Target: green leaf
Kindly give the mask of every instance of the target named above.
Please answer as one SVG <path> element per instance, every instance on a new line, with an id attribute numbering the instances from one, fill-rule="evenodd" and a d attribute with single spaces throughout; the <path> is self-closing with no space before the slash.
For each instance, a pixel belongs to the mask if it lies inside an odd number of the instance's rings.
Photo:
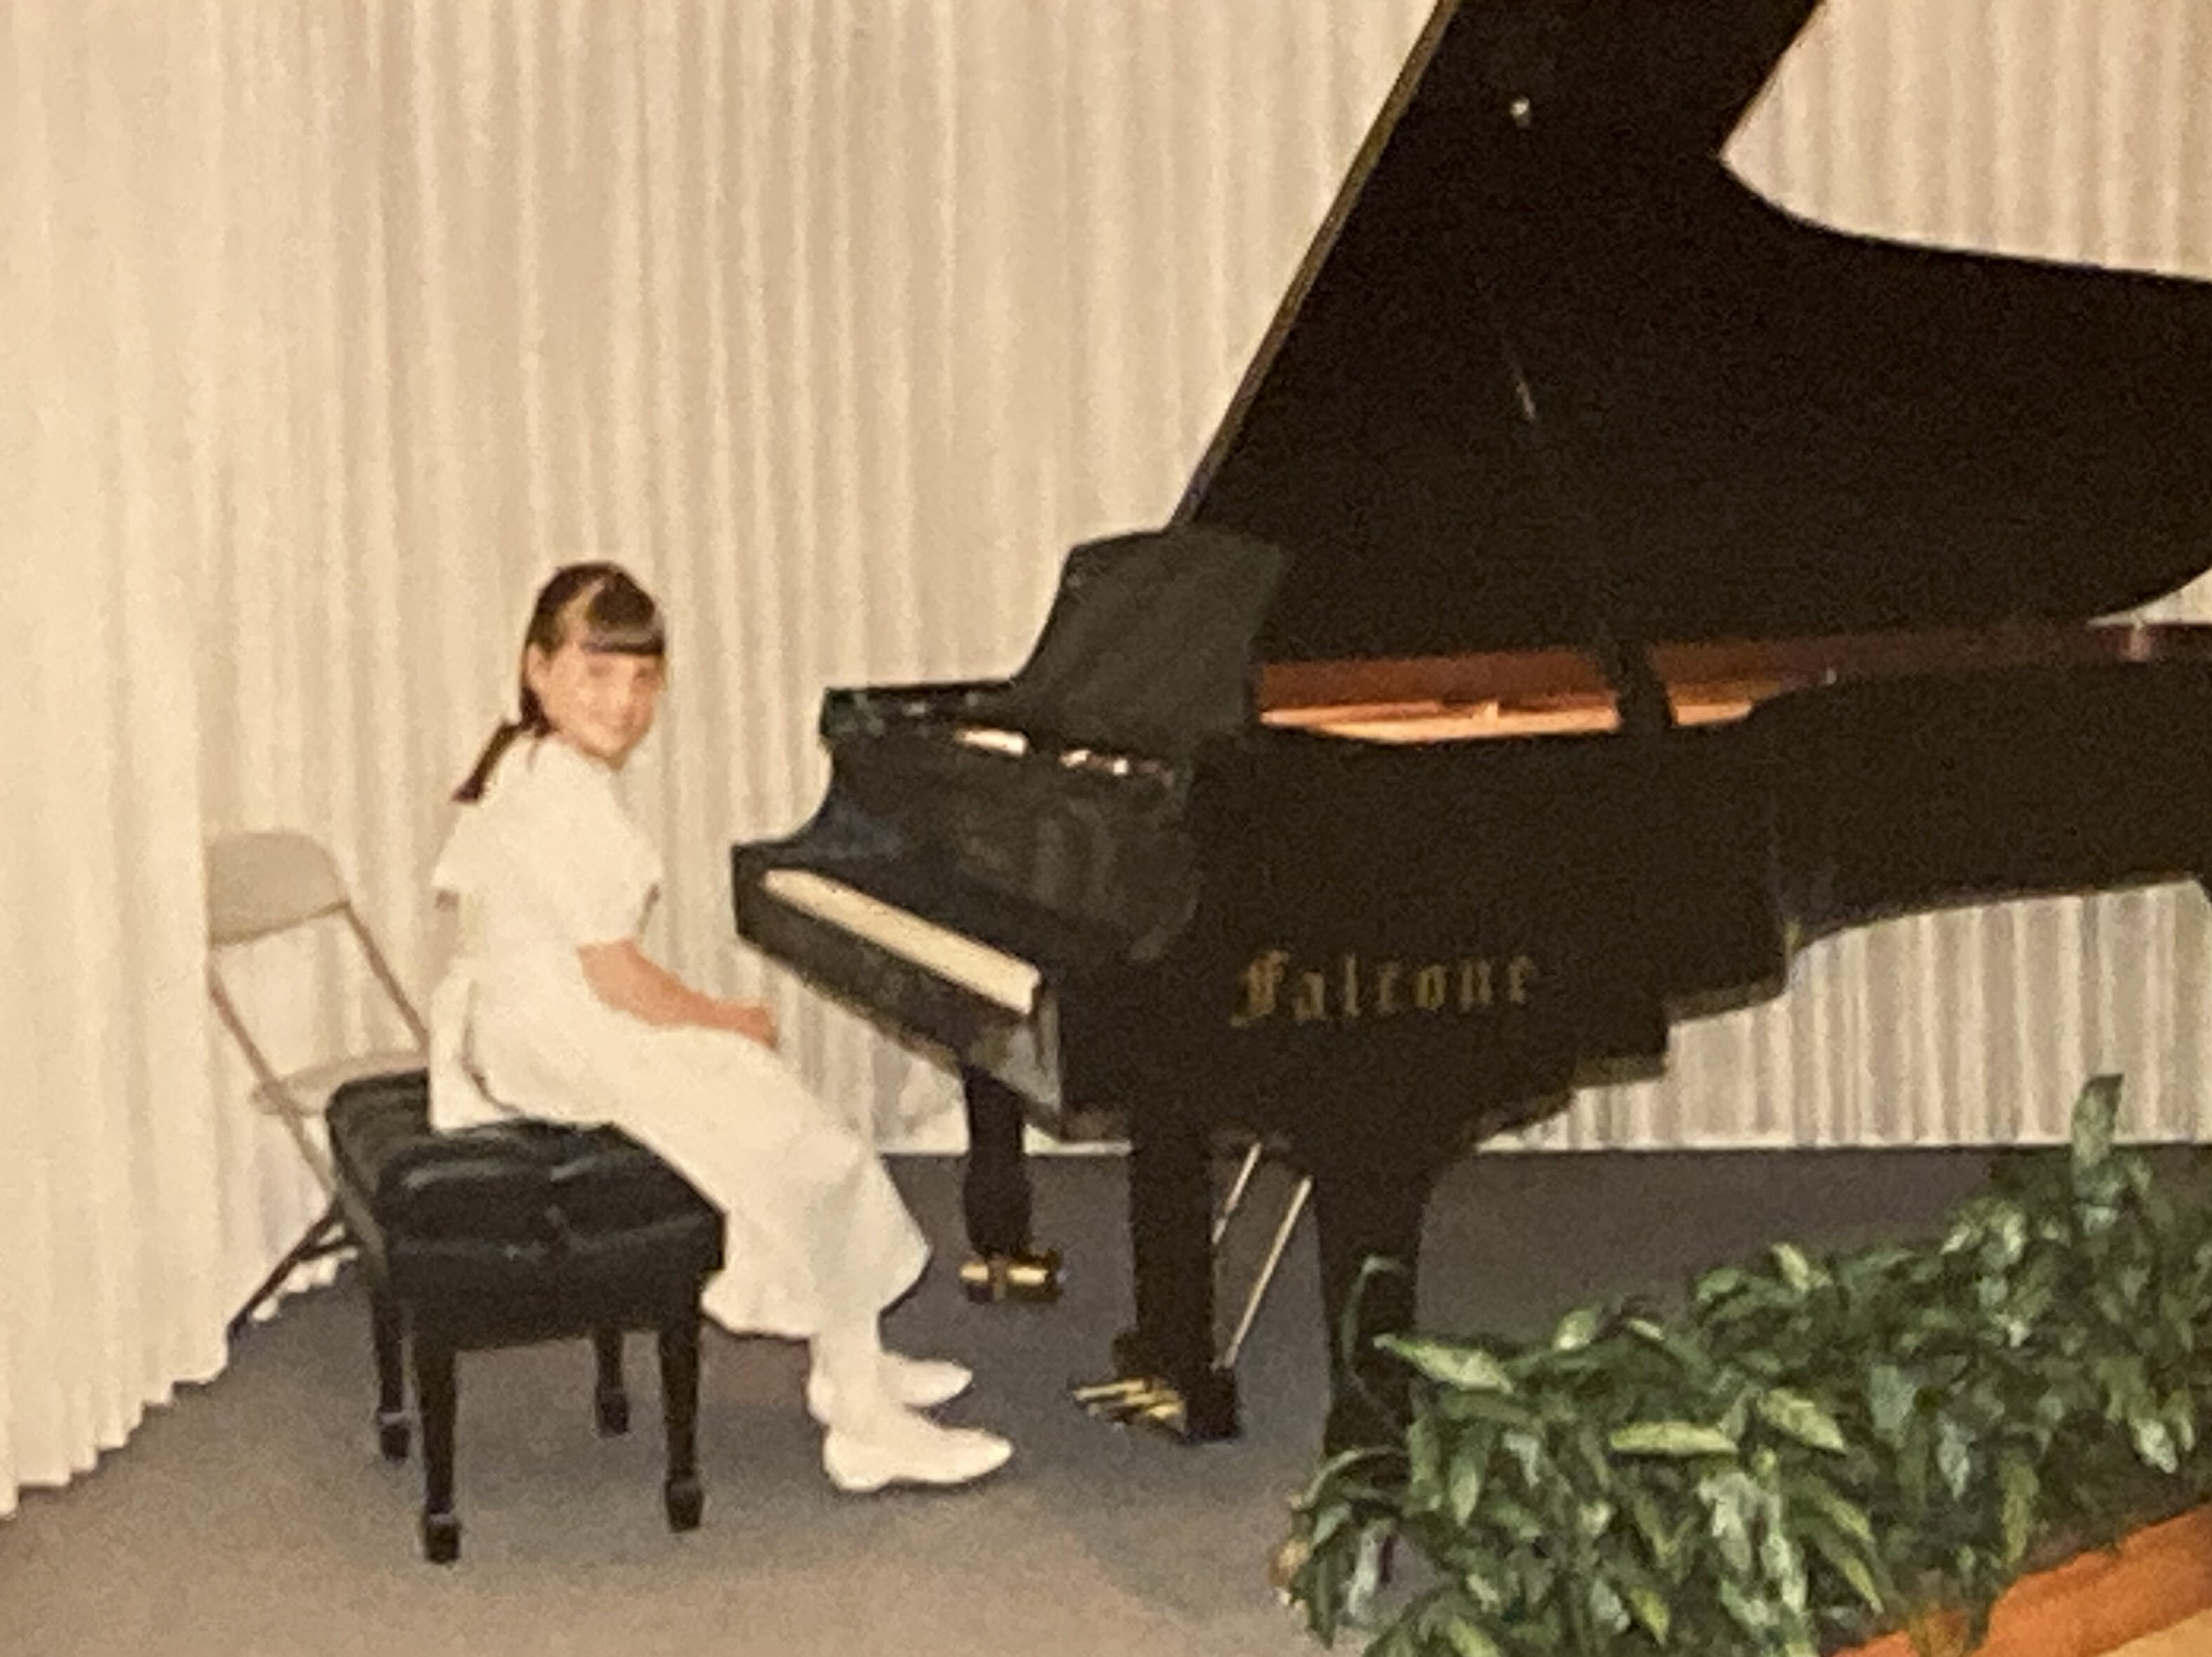
<path id="1" fill-rule="evenodd" d="M 1693 1300 L 1699 1307 L 1707 1307 L 1739 1291 L 1750 1281 L 1747 1274 L 1739 1267 L 1723 1266 L 1705 1273 L 1697 1279 L 1693 1290 Z"/>
<path id="2" fill-rule="evenodd" d="M 1813 1448 L 1839 1454 L 1848 1449 L 1841 1429 L 1832 1417 L 1814 1400 L 1797 1392 L 1778 1388 L 1760 1394 L 1755 1405 L 1761 1418 L 1779 1431 Z"/>
<path id="3" fill-rule="evenodd" d="M 1784 1242 L 1774 1245 L 1770 1251 L 1784 1281 L 1801 1296 L 1808 1293 L 1819 1282 L 1819 1274 L 1805 1253 L 1795 1245 Z"/>
<path id="4" fill-rule="evenodd" d="M 1441 1425 L 1437 1417 L 1426 1412 L 1418 1415 L 1407 1431 L 1407 1500 L 1409 1508 L 1418 1511 L 1433 1508 L 1443 1496 L 1444 1454 Z"/>
<path id="5" fill-rule="evenodd" d="M 1365 1657 L 1419 1657 L 1418 1639 L 1411 1624 L 1401 1622 L 1391 1625 L 1366 1649 Z"/>
<path id="6" fill-rule="evenodd" d="M 1869 1408 L 1875 1431 L 1885 1443 L 1898 1446 L 1917 1405 L 1918 1384 L 1901 1369 L 1888 1363 L 1876 1363 L 1868 1370 L 1868 1394 Z"/>
<path id="7" fill-rule="evenodd" d="M 1333 1503 L 1314 1514 L 1307 1541 L 1310 1548 L 1317 1550 L 1354 1518 L 1355 1509 L 1351 1503 Z"/>
<path id="8" fill-rule="evenodd" d="M 1663 1646 L 1668 1643 L 1672 1626 L 1672 1611 L 1664 1597 L 1650 1589 L 1638 1587 L 1626 1590 L 1628 1600 L 1637 1619 L 1650 1635 L 1656 1643 Z"/>
<path id="9" fill-rule="evenodd" d="M 1589 1581 L 1587 1590 L 1587 1604 L 1592 1618 L 1607 1634 L 1617 1636 L 1627 1630 L 1632 1624 L 1632 1613 L 1619 1592 L 1604 1577 L 1595 1577 Z"/>
<path id="10" fill-rule="evenodd" d="M 1449 1469 L 1445 1495 L 1447 1509 L 1456 1526 L 1467 1527 L 1480 1502 L 1484 1486 L 1485 1459 L 1462 1452 L 1455 1455 Z"/>
<path id="11" fill-rule="evenodd" d="M 1692 1528 L 1692 1522 L 1686 1515 L 1670 1520 L 1649 1490 L 1638 1490 L 1632 1492 L 1629 1500 L 1630 1514 L 1652 1557 L 1662 1571 L 1671 1576 L 1682 1556 L 1682 1551 Z"/>
<path id="12" fill-rule="evenodd" d="M 1758 1557 L 1774 1593 L 1789 1611 L 1801 1615 L 1807 1610 L 1808 1586 L 1802 1551 L 1796 1539 L 1782 1527 L 1770 1523 L 1762 1532 Z"/>
<path id="13" fill-rule="evenodd" d="M 2105 1164 L 2112 1154 L 2115 1134 L 2121 1078 L 2116 1075 L 2104 1075 L 2094 1078 L 2086 1084 L 2073 1108 L 2071 1131 L 2072 1157 L 2076 1178 Z"/>
<path id="14" fill-rule="evenodd" d="M 2016 1204 L 2002 1200 L 1995 1205 L 1990 1236 L 1984 1247 L 1984 1264 L 1994 1268 L 2009 1268 L 2023 1259 L 2029 1239 L 2029 1228 L 2027 1217 Z"/>
<path id="15" fill-rule="evenodd" d="M 1700 1332 L 1692 1326 L 1674 1330 L 1648 1318 L 1626 1319 L 1624 1326 L 1643 1340 L 1665 1352 L 1690 1375 L 1701 1378 L 1711 1374 L 1714 1361 L 1700 1342 Z"/>
<path id="16" fill-rule="evenodd" d="M 2131 1435 L 2137 1454 L 2145 1463 L 2168 1475 L 2179 1471 L 2179 1458 L 2172 1433 L 2166 1422 L 2161 1417 L 2146 1411 L 2132 1417 L 2129 1423 Z"/>
<path id="17" fill-rule="evenodd" d="M 1516 1541 L 1525 1543 L 1537 1542 L 1549 1535 L 1549 1528 L 1537 1514 L 1524 1504 L 1510 1497 L 1498 1494 L 1494 1490 L 1484 1507 L 1492 1522 Z"/>
<path id="18" fill-rule="evenodd" d="M 2109 1417 L 2118 1420 L 2136 1411 L 2148 1400 L 2148 1383 L 2145 1367 L 2140 1355 L 2130 1352 L 2108 1355 L 2096 1359 L 2092 1372 L 2102 1392 Z"/>
<path id="19" fill-rule="evenodd" d="M 1601 1325 L 1603 1314 L 1601 1308 L 1590 1307 L 1570 1312 L 1558 1325 L 1551 1342 L 1553 1351 L 1564 1352 L 1578 1350 L 1587 1347 L 1595 1337 Z"/>
<path id="20" fill-rule="evenodd" d="M 1377 1520 L 1364 1527 L 1359 1535 L 1353 1572 L 1345 1591 L 1344 1601 L 1346 1616 L 1356 1624 L 1370 1621 L 1373 1603 L 1382 1586 L 1383 1554 L 1390 1527 L 1386 1521 Z"/>
<path id="21" fill-rule="evenodd" d="M 1504 1651 L 1488 1633 L 1473 1623 L 1456 1618 L 1445 1625 L 1445 1636 L 1455 1657 L 1505 1657 Z"/>
<path id="22" fill-rule="evenodd" d="M 1871 1611 L 1879 1615 L 1889 1611 L 1889 1603 L 1881 1590 L 1868 1551 L 1852 1546 L 1850 1541 L 1824 1522 L 1815 1521 L 1805 1525 L 1804 1534 L 1817 1553 L 1838 1575 Z"/>
<path id="23" fill-rule="evenodd" d="M 1510 1377 L 1498 1358 L 1481 1347 L 1419 1336 L 1390 1334 L 1379 1338 L 1377 1345 L 1406 1360 L 1424 1375 L 1445 1386 L 1478 1392 L 1511 1393 L 1515 1389 Z"/>
<path id="24" fill-rule="evenodd" d="M 1501 1444 L 1517 1465 L 1524 1488 L 1533 1490 L 1542 1489 L 1550 1482 L 1547 1477 L 1547 1461 L 1542 1440 L 1534 1432 L 1511 1430 L 1504 1435 Z"/>
<path id="25" fill-rule="evenodd" d="M 2163 1414 L 2172 1429 L 2177 1443 L 2184 1454 L 2194 1452 L 2197 1444 L 2197 1417 L 2196 1396 L 2187 1387 L 2182 1387 L 2170 1392 L 2164 1405 Z"/>
<path id="26" fill-rule="evenodd" d="M 1936 1466 L 1948 1491 L 1954 1499 L 1963 1497 L 1973 1477 L 1975 1442 L 1966 1428 L 1953 1416 L 1947 1413 L 1939 1418 L 1937 1425 Z"/>
<path id="27" fill-rule="evenodd" d="M 1729 1616 L 1760 1645 L 1776 1629 L 1779 1618 L 1772 1603 L 1763 1597 L 1748 1593 L 1735 1581 L 1723 1578 L 1718 1585 L 1717 1594 Z"/>
<path id="28" fill-rule="evenodd" d="M 1751 1514 L 1759 1496 L 1755 1485 L 1740 1472 L 1732 1471 L 1726 1474 L 1701 1481 L 1698 1493 L 1708 1506 L 1708 1530 L 1730 1570 L 1741 1577 L 1752 1575 L 1756 1553 L 1751 1537 Z"/>
<path id="29" fill-rule="evenodd" d="M 1328 1487 L 1337 1483 L 1352 1469 L 1364 1464 L 1390 1460 L 1392 1453 L 1372 1447 L 1359 1447 L 1338 1452 L 1328 1458 L 1316 1471 L 1297 1504 L 1300 1508 L 1310 1507 L 1321 1500 Z"/>
<path id="30" fill-rule="evenodd" d="M 1431 1406 L 1438 1415 L 1459 1423 L 1477 1423 L 1495 1427 L 1518 1427 L 1528 1425 L 1536 1418 L 1517 1394 L 1476 1391 L 1448 1390 L 1441 1392 Z"/>
<path id="31" fill-rule="evenodd" d="M 1739 1448 L 1735 1441 L 1717 1429 L 1680 1420 L 1660 1420 L 1632 1423 L 1614 1429 L 1607 1437 L 1608 1447 L 1617 1454 L 1686 1458 L 1708 1455 L 1734 1455 Z"/>
<path id="32" fill-rule="evenodd" d="M 2034 1466 L 2020 1451 L 2008 1451 L 2000 1458 L 1998 1472 L 2001 1493 L 2001 1525 L 2006 1567 L 2013 1569 L 2021 1564 L 2033 1538 L 2040 1480 Z"/>
<path id="33" fill-rule="evenodd" d="M 1846 1498 L 1825 1481 L 1805 1473 L 1786 1477 L 1784 1487 L 1787 1499 L 1809 1508 L 1841 1533 L 1870 1551 L 1876 1547 L 1876 1536 L 1871 1520 L 1863 1508 Z"/>
<path id="34" fill-rule="evenodd" d="M 1457 1550 L 1453 1557 L 1460 1569 L 1460 1585 L 1466 1594 L 1486 1613 L 1499 1612 L 1508 1605 L 1515 1585 L 1512 1575 L 1504 1560 L 1487 1550 Z"/>

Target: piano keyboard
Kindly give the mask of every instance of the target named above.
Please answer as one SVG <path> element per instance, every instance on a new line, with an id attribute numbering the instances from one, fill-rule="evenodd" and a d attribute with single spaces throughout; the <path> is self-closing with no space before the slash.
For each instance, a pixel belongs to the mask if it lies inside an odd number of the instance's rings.
<path id="1" fill-rule="evenodd" d="M 799 869 L 773 869 L 763 877 L 760 889 L 780 901 L 872 942 L 1025 1017 L 1032 1015 L 1042 976 L 1036 967 L 829 877 Z"/>

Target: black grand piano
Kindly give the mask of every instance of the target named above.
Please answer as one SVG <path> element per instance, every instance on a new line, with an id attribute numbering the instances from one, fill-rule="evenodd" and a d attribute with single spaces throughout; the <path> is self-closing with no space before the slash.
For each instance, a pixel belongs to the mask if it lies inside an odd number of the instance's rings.
<path id="1" fill-rule="evenodd" d="M 1672 1021 L 1778 992 L 1795 950 L 1832 930 L 1939 906 L 2205 875 L 2212 838 L 2212 628 L 2098 622 L 2175 590 L 2212 563 L 2212 286 L 1839 234 L 1778 209 L 1731 175 L 1718 154 L 1817 0 L 1444 0 L 1428 25 L 1170 522 L 1074 549 L 1034 653 L 1007 681 L 832 691 L 820 721 L 835 769 L 823 806 L 794 837 L 733 848 L 737 926 L 763 950 L 962 1068 L 970 1104 L 970 1240 L 1002 1266 L 1047 1272 L 1028 1233 L 1018 1128 L 1114 1111 L 1128 1138 L 1136 1317 L 1104 1397 L 1202 1440 L 1237 1430 L 1235 1380 L 1214 1352 L 1209 1169 L 1224 1134 L 1279 1146 L 1311 1179 L 1330 1331 L 1370 1255 L 1407 1266 L 1369 1284 L 1348 1360 L 1333 1337 L 1332 1447 L 1380 1432 L 1402 1381 L 1363 1341 L 1410 1318 L 1425 1201 L 1438 1172 L 1474 1144 L 1560 1108 L 1577 1082 L 1662 1063 Z"/>

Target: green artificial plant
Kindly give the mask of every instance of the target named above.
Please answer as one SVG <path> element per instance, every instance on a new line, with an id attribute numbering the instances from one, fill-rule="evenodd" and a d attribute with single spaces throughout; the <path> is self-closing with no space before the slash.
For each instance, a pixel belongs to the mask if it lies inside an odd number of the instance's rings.
<path id="1" fill-rule="evenodd" d="M 1291 1595 L 1323 1642 L 1358 1630 L 1371 1657 L 1814 1657 L 1948 1610 L 1978 1638 L 1996 1596 L 2022 1575 L 2212 1498 L 2212 1458 L 2199 1449 L 2212 1373 L 2202 1357 L 2212 1281 L 2212 1201 L 2155 1184 L 2145 1156 L 2113 1143 L 2120 1083 L 2111 1076 L 2090 1081 L 2074 1108 L 2071 1149 L 2003 1153 L 1984 1192 L 1962 1205 L 1942 1238 L 1823 1257 L 1784 1243 L 1758 1262 L 1709 1272 L 1674 1312 L 1622 1302 L 1577 1309 L 1534 1344 L 1393 1336 L 1384 1344 L 1417 1372 L 1412 1417 L 1397 1442 L 1326 1462 L 1296 1509 Z"/>

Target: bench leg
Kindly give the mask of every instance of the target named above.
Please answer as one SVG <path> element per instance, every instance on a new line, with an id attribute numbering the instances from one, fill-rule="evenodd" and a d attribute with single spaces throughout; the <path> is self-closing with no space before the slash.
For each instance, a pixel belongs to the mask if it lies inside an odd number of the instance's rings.
<path id="1" fill-rule="evenodd" d="M 458 1402 L 454 1350 L 448 1338 L 428 1335 L 418 1328 L 414 1344 L 417 1399 L 422 1418 L 426 1494 L 421 1522 L 424 1557 L 434 1563 L 450 1563 L 459 1555 L 459 1523 L 453 1510 L 454 1433 Z"/>
<path id="2" fill-rule="evenodd" d="M 602 1435 L 618 1435 L 627 1432 L 629 1423 L 629 1405 L 623 1373 L 623 1332 L 618 1328 L 603 1327 L 593 1332 L 597 1369 L 595 1403 L 598 1429 Z"/>
<path id="3" fill-rule="evenodd" d="M 695 1305 L 685 1314 L 661 1326 L 657 1334 L 667 1445 L 667 1468 L 664 1496 L 670 1529 L 682 1533 L 698 1527 L 704 1500 L 696 1467 L 696 1423 L 700 1377 L 701 1317 Z"/>
<path id="4" fill-rule="evenodd" d="M 380 1452 L 387 1461 L 398 1462 L 405 1460 L 410 1448 L 410 1426 L 404 1406 L 404 1324 L 402 1310 L 397 1301 L 385 1290 L 371 1288 L 372 1332 L 379 1395 L 376 1419 Z"/>

